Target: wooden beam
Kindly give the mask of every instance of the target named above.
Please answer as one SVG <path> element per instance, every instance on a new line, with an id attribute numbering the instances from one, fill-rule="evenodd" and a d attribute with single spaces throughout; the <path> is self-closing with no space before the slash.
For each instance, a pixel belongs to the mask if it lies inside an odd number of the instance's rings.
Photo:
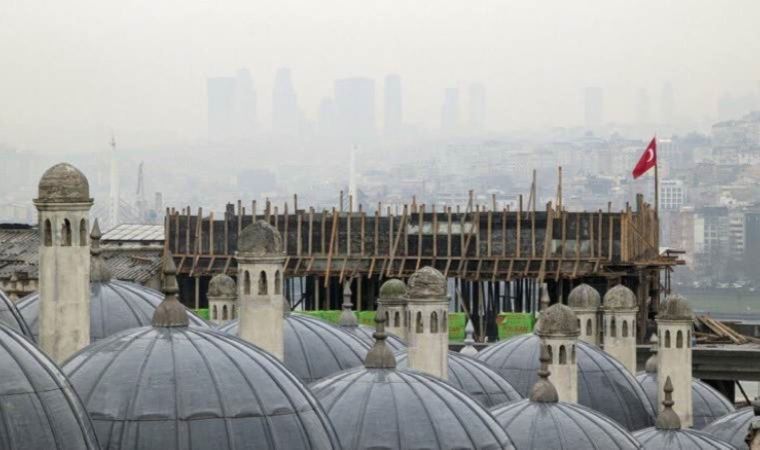
<path id="1" fill-rule="evenodd" d="M 329 278 L 331 269 L 331 265 L 333 254 L 334 244 L 336 236 L 337 230 L 338 215 L 337 211 L 333 210 L 332 228 L 330 240 L 329 251 L 327 257 L 327 263 L 324 276 L 325 276 L 324 288 L 327 288 L 329 284 Z"/>

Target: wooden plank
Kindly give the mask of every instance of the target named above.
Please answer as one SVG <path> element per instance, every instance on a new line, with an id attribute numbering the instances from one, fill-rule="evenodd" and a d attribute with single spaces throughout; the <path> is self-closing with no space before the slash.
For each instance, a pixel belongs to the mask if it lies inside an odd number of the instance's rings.
<path id="1" fill-rule="evenodd" d="M 312 256 L 309 261 L 309 263 L 307 267 L 306 271 L 310 273 L 312 271 L 312 267 L 316 258 L 313 256 Z"/>
<path id="2" fill-rule="evenodd" d="M 510 281 L 512 280 L 512 276 L 514 263 L 514 259 L 510 259 L 509 263 L 508 268 L 507 274 L 506 281 Z"/>
<path id="3" fill-rule="evenodd" d="M 492 218 L 493 212 L 488 210 L 487 215 L 487 256 L 490 257 L 492 256 L 492 224 L 493 216 Z"/>
<path id="4" fill-rule="evenodd" d="M 506 248 L 507 242 L 506 238 L 507 230 L 507 217 L 508 217 L 506 208 L 505 207 L 502 211 L 502 243 L 501 241 L 502 249 L 502 254 L 501 252 L 502 257 L 506 257 Z"/>
<path id="5" fill-rule="evenodd" d="M 226 259 L 223 271 L 222 273 L 227 274 L 232 260 L 232 256 L 228 256 L 230 255 L 226 256 Z"/>
<path id="6" fill-rule="evenodd" d="M 614 219 L 612 214 L 608 212 L 609 220 L 608 218 L 609 223 L 608 228 L 608 253 L 607 257 L 608 261 L 612 261 L 613 253 L 613 242 L 614 234 L 613 236 L 614 224 Z"/>
<path id="7" fill-rule="evenodd" d="M 321 240 L 320 253 L 325 255 L 326 251 L 325 243 L 326 233 L 326 221 L 327 211 L 323 209 L 322 213 L 321 222 Z M 333 213 L 335 209 L 333 207 Z"/>
<path id="8" fill-rule="evenodd" d="M 549 255 L 550 251 L 550 246 L 552 237 L 554 216 L 554 211 L 550 202 L 547 206 L 547 224 L 545 232 L 545 238 L 543 251 L 540 268 L 539 269 L 539 277 L 538 275 L 539 282 L 543 282 L 544 280 L 546 268 L 546 260 Z"/>
<path id="9" fill-rule="evenodd" d="M 375 265 L 376 263 L 376 257 L 372 256 L 371 259 L 370 265 L 367 278 L 371 278 L 373 274 Z"/>
<path id="10" fill-rule="evenodd" d="M 447 207 L 447 257 L 451 258 L 452 252 L 452 214 L 451 207 Z M 450 258 L 449 261 L 450 263 Z"/>
<path id="11" fill-rule="evenodd" d="M 327 256 L 327 262 L 324 276 L 325 276 L 324 288 L 327 288 L 329 284 L 329 278 L 331 269 L 331 265 L 333 256 L 334 243 L 336 239 L 338 217 L 338 213 L 333 208 L 332 230 L 330 239 L 329 252 Z"/>
<path id="12" fill-rule="evenodd" d="M 452 261 L 451 257 L 448 257 L 447 260 L 444 271 L 443 275 L 445 276 L 443 277 L 448 277 L 448 273 L 450 268 L 451 261 Z"/>
<path id="13" fill-rule="evenodd" d="M 389 256 L 388 275 L 389 277 L 392 276 L 390 272 L 393 262 L 404 228 L 406 228 L 407 212 L 406 206 L 403 211 L 403 215 L 400 223 L 398 229 L 396 238 L 391 252 Z"/>
<path id="14" fill-rule="evenodd" d="M 494 282 L 496 282 L 497 272 L 498 274 L 498 268 L 500 261 L 501 260 L 497 258 L 494 262 L 493 265 L 493 269 L 491 281 Z"/>
<path id="15" fill-rule="evenodd" d="M 307 250 L 309 255 L 313 255 L 313 246 L 312 248 L 313 240 L 313 223 L 314 209 L 310 207 L 308 218 L 308 235 Z"/>
<path id="16" fill-rule="evenodd" d="M 476 272 L 475 277 L 478 281 L 480 278 L 480 274 L 483 260 L 481 257 L 478 261 L 476 268 Z"/>
<path id="17" fill-rule="evenodd" d="M 214 256 L 213 255 L 210 259 L 208 266 L 206 268 L 206 273 L 210 273 L 214 264 L 216 257 Z"/>
<path id="18" fill-rule="evenodd" d="M 407 259 L 406 257 L 402 257 L 399 261 L 399 269 L 397 275 L 399 277 L 401 276 L 405 267 Z"/>
<path id="19" fill-rule="evenodd" d="M 341 268 L 339 276 L 339 283 L 342 284 L 343 282 L 345 270 L 347 263 L 348 257 L 344 257 Z"/>
<path id="20" fill-rule="evenodd" d="M 518 211 L 516 217 L 516 244 L 515 257 L 520 258 L 521 256 L 521 233 L 522 211 L 522 195 L 520 195 L 519 200 Z"/>
<path id="21" fill-rule="evenodd" d="M 592 259 L 595 255 L 594 246 L 595 248 L 594 229 L 594 216 L 592 212 L 587 214 L 588 219 L 589 239 L 590 256 Z"/>
<path id="22" fill-rule="evenodd" d="M 302 254 L 302 228 L 303 214 L 300 212 L 296 212 L 296 240 L 297 238 L 296 247 L 296 255 L 301 256 Z"/>
<path id="23" fill-rule="evenodd" d="M 360 254 L 363 258 L 365 255 L 365 230 L 366 224 L 365 225 L 366 215 L 364 211 L 362 211 L 362 207 L 363 206 L 359 205 L 360 223 Z"/>

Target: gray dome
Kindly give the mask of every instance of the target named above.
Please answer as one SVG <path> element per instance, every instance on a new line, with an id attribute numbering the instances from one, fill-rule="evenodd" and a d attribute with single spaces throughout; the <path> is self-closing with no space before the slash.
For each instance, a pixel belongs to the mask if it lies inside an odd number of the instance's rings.
<path id="1" fill-rule="evenodd" d="M 133 283 L 115 280 L 90 283 L 90 332 L 91 342 L 98 341 L 122 330 L 149 325 L 155 310 L 164 298 L 163 294 L 152 289 Z M 19 311 L 29 326 L 36 339 L 38 335 L 39 317 L 39 293 L 34 293 L 24 298 L 18 305 Z M 205 321 L 186 308 L 191 327 L 210 328 Z"/>
<path id="2" fill-rule="evenodd" d="M 299 314 L 289 314 L 284 321 L 284 363 L 286 367 L 307 384 L 346 369 L 361 366 L 370 347 L 363 341 L 342 329 L 322 320 Z M 239 321 L 235 320 L 219 328 L 220 331 L 237 336 L 239 331 L 238 327 Z"/>
<path id="3" fill-rule="evenodd" d="M 238 252 L 242 254 L 249 254 L 257 256 L 268 256 L 279 255 L 283 252 L 281 235 L 279 231 L 271 225 L 265 221 L 260 220 L 246 226 L 241 232 L 237 240 Z"/>
<path id="4" fill-rule="evenodd" d="M 540 335 L 558 335 L 579 336 L 578 319 L 572 309 L 565 305 L 557 303 L 542 311 L 539 319 L 536 325 L 536 332 Z"/>
<path id="5" fill-rule="evenodd" d="M 364 325 L 359 325 L 354 327 L 339 327 L 344 331 L 353 335 L 371 347 L 375 340 L 373 336 L 375 328 Z M 393 352 L 405 350 L 407 348 L 407 344 L 397 336 L 386 332 L 386 342 Z"/>
<path id="6" fill-rule="evenodd" d="M 703 432 L 716 438 L 732 444 L 736 448 L 742 450 L 749 449 L 745 440 L 751 421 L 758 417 L 755 415 L 752 407 L 747 407 L 736 411 L 716 420 L 702 429 Z"/>
<path id="7" fill-rule="evenodd" d="M 595 346 L 578 340 L 576 347 L 578 370 L 578 403 L 597 411 L 615 420 L 629 430 L 639 430 L 653 425 L 655 412 L 645 393 L 636 380 L 622 364 Z M 538 377 L 540 343 L 541 339 L 535 334 L 526 334 L 492 345 L 478 353 L 477 359 L 485 363 L 505 377 L 520 394 L 527 397 Z"/>
<path id="8" fill-rule="evenodd" d="M 51 167 L 44 173 L 39 182 L 38 189 L 38 201 L 42 202 L 65 203 L 90 202 L 89 187 L 88 181 L 84 174 L 75 167 L 67 163 L 60 163 Z"/>
<path id="9" fill-rule="evenodd" d="M 378 301 L 381 302 L 391 300 L 400 300 L 400 303 L 406 303 L 405 297 L 407 293 L 407 286 L 402 280 L 396 279 L 389 279 L 382 284 L 379 291 L 379 297 Z"/>
<path id="10" fill-rule="evenodd" d="M 485 364 L 471 357 L 456 352 L 448 351 L 448 383 L 466 393 L 484 407 L 489 408 L 509 402 L 519 401 L 523 398 L 512 386 L 507 380 Z M 408 352 L 406 351 L 396 353 L 397 367 L 402 368 L 408 368 Z"/>
<path id="11" fill-rule="evenodd" d="M 338 448 L 337 440 L 328 419 L 306 387 L 273 356 L 239 339 L 213 330 L 183 327 L 144 327 L 125 331 L 86 347 L 66 362 L 63 369 L 82 398 L 93 422 L 103 448 L 136 449 L 184 448 L 221 450 L 234 449 L 327 449 Z"/>
<path id="12" fill-rule="evenodd" d="M 91 422 L 79 398 L 67 379 L 56 365 L 39 349 L 32 342 L 6 326 L 0 325 L 0 414 L 3 418 L 0 422 L 0 449 L 22 449 L 95 450 L 99 448 Z"/>
<path id="13" fill-rule="evenodd" d="M 652 427 L 634 433 L 634 437 L 642 444 L 644 450 L 662 450 L 677 449 L 700 450 L 735 450 L 734 446 L 700 431 L 687 429 L 671 430 L 665 430 Z"/>
<path id="14" fill-rule="evenodd" d="M 0 290 L 0 323 L 33 340 L 35 339 L 31 331 L 23 317 L 20 313 L 15 303 Z"/>
<path id="15" fill-rule="evenodd" d="M 627 310 L 634 309 L 638 307 L 636 295 L 631 289 L 621 284 L 620 284 L 613 287 L 606 292 L 603 299 L 603 305 L 604 309 L 613 309 Z"/>
<path id="16" fill-rule="evenodd" d="M 656 318 L 666 320 L 693 320 L 693 312 L 687 300 L 683 296 L 676 294 L 670 294 L 661 305 Z"/>
<path id="17" fill-rule="evenodd" d="M 237 293 L 237 289 L 235 281 L 228 275 L 221 273 L 212 277 L 210 281 L 207 293 L 207 297 L 236 297 Z"/>
<path id="18" fill-rule="evenodd" d="M 735 411 L 734 405 L 719 392 L 707 384 L 695 378 L 692 382 L 693 428 L 699 430 L 719 418 Z M 657 404 L 657 384 L 656 373 L 639 372 L 635 377 L 644 390 L 652 405 Z"/>
<path id="19" fill-rule="evenodd" d="M 408 281 L 407 294 L 408 298 L 415 299 L 422 299 L 444 297 L 447 293 L 447 284 L 446 279 L 441 272 L 434 268 L 429 266 L 425 266 L 412 274 Z"/>
<path id="20" fill-rule="evenodd" d="M 335 375 L 311 386 L 312 391 L 327 413 L 334 426 L 343 448 L 352 450 L 375 449 L 424 449 L 428 450 L 445 449 L 514 449 L 507 435 L 490 414 L 472 399 L 441 380 L 419 372 L 390 369 L 369 369 L 358 367 Z"/>
<path id="21" fill-rule="evenodd" d="M 568 307 L 575 309 L 596 309 L 600 307 L 601 299 L 599 292 L 588 284 L 582 283 L 571 290 L 568 296 Z"/>
<path id="22" fill-rule="evenodd" d="M 534 450 L 573 449 L 637 449 L 641 447 L 629 432 L 612 420 L 601 414 L 583 406 L 564 402 L 548 403 L 525 400 L 503 406 L 492 410 L 492 414 L 513 440 L 518 449 Z"/>

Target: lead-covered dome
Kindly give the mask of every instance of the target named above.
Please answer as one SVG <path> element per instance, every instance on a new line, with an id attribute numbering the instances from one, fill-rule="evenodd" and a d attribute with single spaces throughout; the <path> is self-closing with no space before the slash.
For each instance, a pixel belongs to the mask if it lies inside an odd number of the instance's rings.
<path id="1" fill-rule="evenodd" d="M 75 167 L 67 163 L 59 163 L 49 168 L 42 176 L 38 185 L 38 197 L 36 201 L 50 203 L 69 203 L 90 202 L 91 200 L 89 193 L 89 184 L 87 179 L 83 173 Z"/>
<path id="2" fill-rule="evenodd" d="M 745 407 L 716 420 L 702 429 L 704 433 L 731 444 L 737 449 L 744 450 L 748 449 L 745 439 L 751 422 L 757 418 L 752 407 Z"/>
<path id="3" fill-rule="evenodd" d="M 656 318 L 664 320 L 693 320 L 693 312 L 687 300 L 682 296 L 678 294 L 672 294 L 667 296 L 666 300 L 661 304 Z"/>
<path id="4" fill-rule="evenodd" d="M 125 331 L 93 344 L 72 357 L 63 367 L 75 388 L 83 398 L 104 448 L 183 448 L 223 450 L 232 449 L 325 449 L 338 448 L 334 434 L 327 418 L 305 386 L 271 355 L 237 338 L 213 330 L 182 327 L 143 327 Z"/>
<path id="5" fill-rule="evenodd" d="M 579 336 L 578 319 L 572 309 L 565 305 L 557 303 L 542 311 L 539 319 L 536 325 L 536 333 L 546 336 L 554 335 L 573 336 Z"/>
<path id="6" fill-rule="evenodd" d="M 492 410 L 492 414 L 513 440 L 516 448 L 528 450 L 579 449 L 631 450 L 640 448 L 635 438 L 615 421 L 589 408 L 576 404 L 561 402 L 551 403 L 531 401 L 529 398 L 518 402 L 505 405 Z"/>
<path id="7" fill-rule="evenodd" d="M 265 221 L 260 220 L 247 225 L 241 232 L 237 240 L 238 252 L 244 254 L 248 254 L 256 256 L 267 256 L 278 255 L 283 252 L 281 235 L 277 229 Z"/>
<path id="8" fill-rule="evenodd" d="M 330 323 L 308 316 L 294 313 L 286 316 L 284 322 L 284 365 L 305 383 L 310 383 L 340 371 L 361 365 L 369 348 L 367 344 L 355 336 Z M 219 328 L 220 331 L 237 336 L 239 331 L 239 321 L 235 320 Z"/>
<path id="9" fill-rule="evenodd" d="M 3 418 L 0 422 L 0 449 L 48 449 L 71 450 L 95 450 L 99 449 L 93 428 L 87 413 L 75 391 L 58 367 L 29 340 L 4 325 L 0 325 L 0 414 Z"/>
<path id="10" fill-rule="evenodd" d="M 595 346 L 578 340 L 576 347 L 578 370 L 578 403 L 601 413 L 613 419 L 629 430 L 637 430 L 653 425 L 655 412 L 644 391 L 635 379 L 622 364 Z M 505 377 L 522 396 L 527 396 L 537 377 L 541 339 L 536 334 L 525 334 L 491 346 L 478 353 L 477 359 L 485 363 Z"/>
<path id="11" fill-rule="evenodd" d="M 675 430 L 661 430 L 654 428 L 648 428 L 634 433 L 634 437 L 641 443 L 643 450 L 683 449 L 696 450 L 736 450 L 735 446 L 721 440 L 715 438 L 706 433 L 696 430 L 685 429 Z M 747 434 L 745 432 L 742 437 Z"/>
<path id="12" fill-rule="evenodd" d="M 395 358 L 385 343 L 384 314 L 378 314 L 375 319 L 377 326 L 376 341 L 367 356 L 364 366 L 341 372 L 312 385 L 312 390 L 331 420 L 344 449 L 358 450 L 383 449 L 391 450 L 412 449 L 436 450 L 441 449 L 513 449 L 510 439 L 490 414 L 471 398 L 439 379 L 419 372 L 397 369 Z"/>
<path id="13" fill-rule="evenodd" d="M 693 428 L 698 430 L 703 428 L 717 419 L 735 411 L 734 405 L 719 392 L 707 384 L 695 378 L 692 382 Z M 644 390 L 650 401 L 653 405 L 657 403 L 657 373 L 641 372 L 635 376 L 637 380 Z"/>
<path id="14" fill-rule="evenodd" d="M 630 310 L 638 307 L 635 293 L 627 287 L 621 284 L 620 284 L 613 287 L 606 292 L 603 298 L 603 308 L 611 310 Z"/>
<path id="15" fill-rule="evenodd" d="M 220 274 L 214 275 L 209 282 L 207 294 L 208 297 L 235 297 L 237 294 L 237 287 L 235 281 L 229 276 L 221 272 Z"/>
<path id="16" fill-rule="evenodd" d="M 23 317 L 20 313 L 15 303 L 9 298 L 5 294 L 1 289 L 0 292 L 0 324 L 4 324 L 15 331 L 33 340 L 35 339 L 31 331 Z"/>
<path id="17" fill-rule="evenodd" d="M 430 266 L 426 266 L 414 272 L 409 278 L 407 289 L 407 297 L 413 299 L 431 299 L 445 297 L 447 293 L 446 279 L 440 271 Z"/>
<path id="18" fill-rule="evenodd" d="M 65 363 L 63 369 L 80 395 L 94 423 L 101 445 L 105 448 L 134 449 L 191 449 L 200 450 L 266 449 L 336 449 L 340 447 L 328 419 L 306 387 L 272 355 L 235 337 L 206 328 L 191 328 L 183 307 L 177 299 L 176 268 L 170 255 L 164 257 L 164 300 L 154 314 L 151 326 L 127 330 L 91 345 L 77 353 Z"/>
<path id="19" fill-rule="evenodd" d="M 506 379 L 485 364 L 471 357 L 455 352 L 449 351 L 448 358 L 448 383 L 466 393 L 484 407 L 489 408 L 509 402 L 519 401 L 523 398 Z M 399 368 L 408 368 L 408 354 L 405 350 L 396 354 L 397 363 Z"/>
<path id="20" fill-rule="evenodd" d="M 599 292 L 591 286 L 585 283 L 582 283 L 571 290 L 568 296 L 568 306 L 573 309 L 598 309 L 601 304 L 601 298 Z"/>
<path id="21" fill-rule="evenodd" d="M 381 285 L 379 292 L 379 297 L 382 299 L 399 299 L 403 300 L 407 292 L 407 287 L 405 283 L 401 280 L 393 278 L 386 281 Z"/>
<path id="22" fill-rule="evenodd" d="M 154 312 L 163 299 L 163 294 L 157 291 L 134 283 L 115 280 L 90 283 L 90 332 L 91 342 L 98 341 L 122 330 L 149 325 Z M 34 337 L 38 337 L 39 317 L 39 293 L 34 293 L 26 297 L 17 305 L 21 314 L 27 323 Z M 205 321 L 188 309 L 185 309 L 192 327 L 210 328 Z"/>

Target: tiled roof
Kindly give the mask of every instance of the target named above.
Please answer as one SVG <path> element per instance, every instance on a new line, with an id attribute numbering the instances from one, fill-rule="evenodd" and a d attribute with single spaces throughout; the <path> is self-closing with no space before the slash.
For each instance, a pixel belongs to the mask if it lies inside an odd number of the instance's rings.
<path id="1" fill-rule="evenodd" d="M 121 224 L 103 234 L 102 240 L 106 242 L 109 241 L 164 241 L 164 225 Z"/>

